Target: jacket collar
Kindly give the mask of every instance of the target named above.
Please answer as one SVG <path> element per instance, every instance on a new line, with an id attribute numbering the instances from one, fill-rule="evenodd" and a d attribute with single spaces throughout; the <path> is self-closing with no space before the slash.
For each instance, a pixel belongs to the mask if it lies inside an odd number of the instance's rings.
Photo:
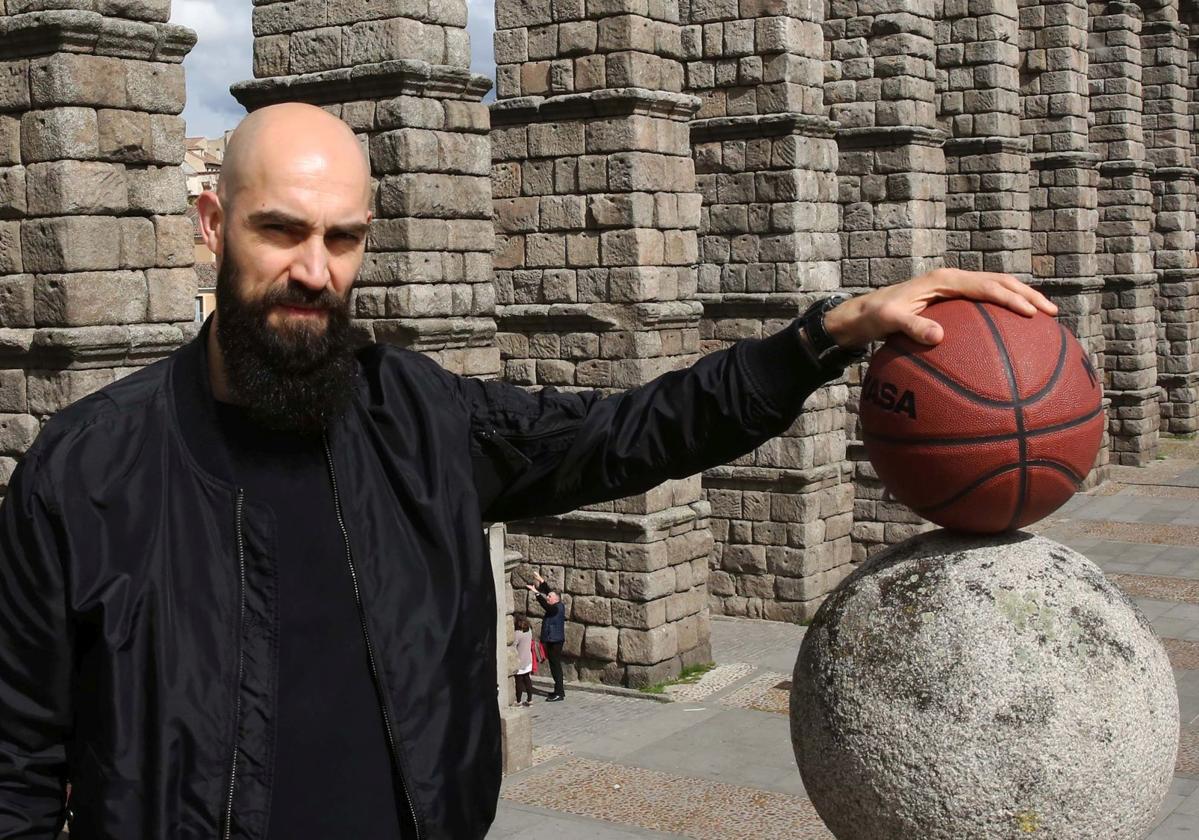
<path id="1" fill-rule="evenodd" d="M 214 319 L 210 316 L 205 322 L 196 337 L 178 350 L 171 371 L 171 388 L 173 393 L 177 427 L 193 461 L 212 476 L 229 485 L 236 485 L 232 458 L 217 421 L 214 396 L 212 392 L 209 374 L 208 338 Z"/>
<path id="2" fill-rule="evenodd" d="M 176 426 L 193 463 L 213 478 L 234 488 L 237 484 L 232 455 L 218 422 L 209 373 L 208 337 L 214 325 L 211 315 L 204 323 L 196 337 L 176 351 L 170 375 Z M 336 441 L 345 427 L 354 422 L 355 409 L 352 403 L 347 412 L 326 430 L 331 443 L 336 450 Z M 359 397 L 364 385 L 359 375 L 355 384 L 355 402 Z"/>

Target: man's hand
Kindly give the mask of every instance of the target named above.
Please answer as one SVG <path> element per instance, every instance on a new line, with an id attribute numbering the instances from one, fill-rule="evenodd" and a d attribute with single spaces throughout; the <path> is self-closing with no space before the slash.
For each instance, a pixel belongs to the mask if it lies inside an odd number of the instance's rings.
<path id="1" fill-rule="evenodd" d="M 825 329 L 837 344 L 845 348 L 859 348 L 900 331 L 922 344 L 935 345 L 943 339 L 943 329 L 935 321 L 919 316 L 925 308 L 938 300 L 956 298 L 968 298 L 1002 305 L 1021 315 L 1032 316 L 1039 310 L 1050 316 L 1056 315 L 1058 307 L 1039 292 L 1011 275 L 944 268 L 935 270 L 919 277 L 856 297 L 829 311 L 824 318 Z"/>

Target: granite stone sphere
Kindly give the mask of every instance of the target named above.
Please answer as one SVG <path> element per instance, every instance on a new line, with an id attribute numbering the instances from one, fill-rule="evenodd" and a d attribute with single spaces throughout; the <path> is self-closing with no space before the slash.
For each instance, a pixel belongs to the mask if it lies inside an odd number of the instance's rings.
<path id="1" fill-rule="evenodd" d="M 825 601 L 807 632 L 794 671 L 790 717 L 793 744 L 806 791 L 837 840 L 1074 840 L 1137 840 L 1148 830 L 1170 785 L 1178 746 L 1179 712 L 1174 679 L 1166 653 L 1141 612 L 1085 557 L 1059 544 L 1021 532 L 980 538 L 933 530 L 869 559 Z"/>

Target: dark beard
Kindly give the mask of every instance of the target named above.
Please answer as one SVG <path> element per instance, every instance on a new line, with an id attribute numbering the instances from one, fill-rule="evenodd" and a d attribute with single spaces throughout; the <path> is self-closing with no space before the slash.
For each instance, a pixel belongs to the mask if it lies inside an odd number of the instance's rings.
<path id="1" fill-rule="evenodd" d="M 348 297 L 344 300 L 327 287 L 316 294 L 296 283 L 269 290 L 259 301 L 247 302 L 239 298 L 235 259 L 227 249 L 217 275 L 217 339 L 222 353 L 227 384 L 235 401 L 247 407 L 252 420 L 272 430 L 312 434 L 318 433 L 346 410 L 352 393 L 355 368 Z M 266 322 L 272 307 L 283 304 L 316 307 L 326 311 L 324 331 L 286 323 L 276 330 Z"/>

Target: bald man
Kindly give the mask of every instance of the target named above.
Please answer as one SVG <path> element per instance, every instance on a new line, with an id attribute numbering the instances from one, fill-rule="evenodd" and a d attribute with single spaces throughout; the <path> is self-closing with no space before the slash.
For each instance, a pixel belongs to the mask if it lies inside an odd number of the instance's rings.
<path id="1" fill-rule="evenodd" d="M 612 395 L 534 391 L 452 375 L 418 354 L 387 346 L 352 347 L 348 304 L 371 217 L 369 165 L 351 129 L 319 109 L 289 103 L 248 116 L 231 139 L 219 189 L 198 199 L 203 236 L 219 260 L 217 311 L 190 345 L 65 409 L 48 422 L 12 477 L 0 515 L 0 837 L 51 840 L 67 818 L 66 782 L 74 840 L 238 839 L 471 840 L 484 837 L 494 815 L 501 777 L 494 649 L 496 603 L 481 523 L 552 514 L 632 494 L 743 455 L 790 426 L 808 396 L 870 343 L 900 329 L 921 342 L 939 342 L 940 328 L 919 314 L 934 299 L 968 295 L 1028 314 L 1054 306 L 1013 277 L 942 270 L 866 296 L 819 300 L 788 328 L 763 340 L 747 340 L 634 390 Z"/>

